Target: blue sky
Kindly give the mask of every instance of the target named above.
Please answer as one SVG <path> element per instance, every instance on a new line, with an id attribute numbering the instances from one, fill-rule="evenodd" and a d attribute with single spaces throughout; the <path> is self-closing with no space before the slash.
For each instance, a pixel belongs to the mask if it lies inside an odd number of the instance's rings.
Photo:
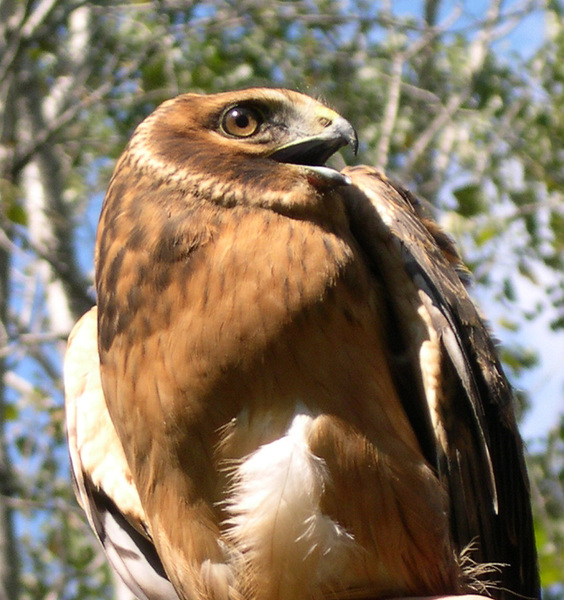
<path id="1" fill-rule="evenodd" d="M 496 43 L 495 49 L 509 58 L 517 56 L 526 59 L 530 57 L 540 45 L 545 37 L 544 13 L 539 10 L 524 18 L 519 18 L 517 26 L 512 30 L 508 36 Z M 442 3 L 440 14 L 440 20 L 447 18 L 454 11 L 461 10 L 460 16 L 452 27 L 454 31 L 474 26 L 482 20 L 487 9 L 493 1 L 489 0 L 467 0 L 460 2 L 450 0 Z M 411 15 L 420 15 L 423 7 L 423 2 L 413 2 L 413 0 L 391 0 L 392 9 L 395 14 L 404 16 Z M 503 2 L 503 14 L 510 14 L 522 8 L 525 2 L 517 0 Z"/>

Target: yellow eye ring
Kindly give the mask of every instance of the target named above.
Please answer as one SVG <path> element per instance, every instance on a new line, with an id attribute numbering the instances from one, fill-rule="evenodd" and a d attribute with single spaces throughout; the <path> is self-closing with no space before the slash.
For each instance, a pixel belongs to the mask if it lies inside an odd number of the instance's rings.
<path id="1" fill-rule="evenodd" d="M 256 111 L 247 107 L 236 106 L 229 109 L 225 114 L 222 121 L 222 129 L 229 135 L 236 137 L 248 137 L 256 133 L 262 121 L 260 114 Z"/>

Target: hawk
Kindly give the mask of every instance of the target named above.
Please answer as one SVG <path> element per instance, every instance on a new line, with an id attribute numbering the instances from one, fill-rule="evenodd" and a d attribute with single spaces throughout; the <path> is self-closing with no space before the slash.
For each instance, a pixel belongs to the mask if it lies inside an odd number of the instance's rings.
<path id="1" fill-rule="evenodd" d="M 348 143 L 356 150 L 357 136 L 349 122 L 321 103 L 300 93 L 279 89 L 249 89 L 212 95 L 185 94 L 164 103 L 139 125 L 115 168 L 103 205 L 96 241 L 97 307 L 84 316 L 71 334 L 65 365 L 68 438 L 77 495 L 114 568 L 139 598 L 150 600 L 310 600 L 485 593 L 499 599 L 538 598 L 539 588 L 527 477 L 508 384 L 487 330 L 464 287 L 464 269 L 450 239 L 427 216 L 416 198 L 373 168 L 362 166 L 337 171 L 325 165 L 330 156 Z"/>

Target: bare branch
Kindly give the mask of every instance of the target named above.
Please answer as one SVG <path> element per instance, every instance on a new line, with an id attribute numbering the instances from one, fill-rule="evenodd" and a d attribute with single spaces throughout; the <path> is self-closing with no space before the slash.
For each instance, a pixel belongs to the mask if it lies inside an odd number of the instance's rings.
<path id="1" fill-rule="evenodd" d="M 82 516 L 82 512 L 76 504 L 56 498 L 46 498 L 37 500 L 26 497 L 26 498 L 3 495 L 3 497 L 8 505 L 12 508 L 20 510 L 26 510 L 33 509 L 37 510 L 58 511 L 67 512 L 71 511 L 81 516 Z"/>
<path id="2" fill-rule="evenodd" d="M 29 13 L 27 20 L 25 20 L 19 30 L 20 37 L 24 40 L 28 40 L 34 36 L 39 28 L 44 24 L 58 4 L 60 4 L 62 0 L 40 0 L 35 6 L 33 11 Z"/>
<path id="3" fill-rule="evenodd" d="M 448 122 L 468 98 L 472 92 L 475 76 L 483 66 L 487 51 L 495 37 L 496 30 L 495 25 L 498 19 L 502 0 L 493 0 L 487 12 L 484 28 L 470 46 L 469 59 L 466 66 L 467 78 L 466 85 L 457 93 L 451 96 L 443 110 L 438 114 L 428 127 L 419 137 L 411 149 L 400 175 L 401 179 L 406 179 L 417 161 L 437 134 Z"/>
<path id="4" fill-rule="evenodd" d="M 400 98 L 401 82 L 403 66 L 405 58 L 403 54 L 398 53 L 394 56 L 392 64 L 390 86 L 388 90 L 387 100 L 382 117 L 382 121 L 381 132 L 376 151 L 375 160 L 377 168 L 384 170 L 387 164 L 392 133 L 395 127 Z"/>
<path id="5" fill-rule="evenodd" d="M 50 123 L 41 130 L 30 140 L 19 148 L 14 161 L 14 172 L 18 172 L 25 167 L 34 155 L 48 142 L 70 123 L 76 120 L 78 114 L 106 96 L 112 88 L 114 84 L 110 82 L 106 82 L 93 92 L 78 102 L 72 104 L 63 112 L 59 115 Z"/>
<path id="6" fill-rule="evenodd" d="M 460 9 L 454 9 L 441 25 L 429 28 L 425 35 L 417 39 L 404 50 L 395 54 L 392 61 L 391 80 L 386 104 L 383 115 L 381 133 L 376 152 L 376 166 L 381 169 L 385 169 L 387 164 L 391 138 L 396 122 L 400 100 L 400 94 L 402 86 L 401 81 L 404 63 L 430 43 L 438 36 L 445 32 L 458 18 L 460 14 Z"/>

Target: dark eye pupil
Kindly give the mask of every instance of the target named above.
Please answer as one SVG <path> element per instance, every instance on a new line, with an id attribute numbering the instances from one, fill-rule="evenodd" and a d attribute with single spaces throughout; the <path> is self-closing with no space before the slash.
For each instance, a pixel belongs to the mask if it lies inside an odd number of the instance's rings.
<path id="1" fill-rule="evenodd" d="M 221 124 L 223 131 L 229 135 L 237 137 L 249 137 L 256 133 L 260 125 L 259 116 L 256 112 L 245 107 L 232 107 L 226 113 Z"/>
<path id="2" fill-rule="evenodd" d="M 235 116 L 235 122 L 238 128 L 244 129 L 249 126 L 249 120 L 248 116 L 237 111 L 234 116 Z"/>

